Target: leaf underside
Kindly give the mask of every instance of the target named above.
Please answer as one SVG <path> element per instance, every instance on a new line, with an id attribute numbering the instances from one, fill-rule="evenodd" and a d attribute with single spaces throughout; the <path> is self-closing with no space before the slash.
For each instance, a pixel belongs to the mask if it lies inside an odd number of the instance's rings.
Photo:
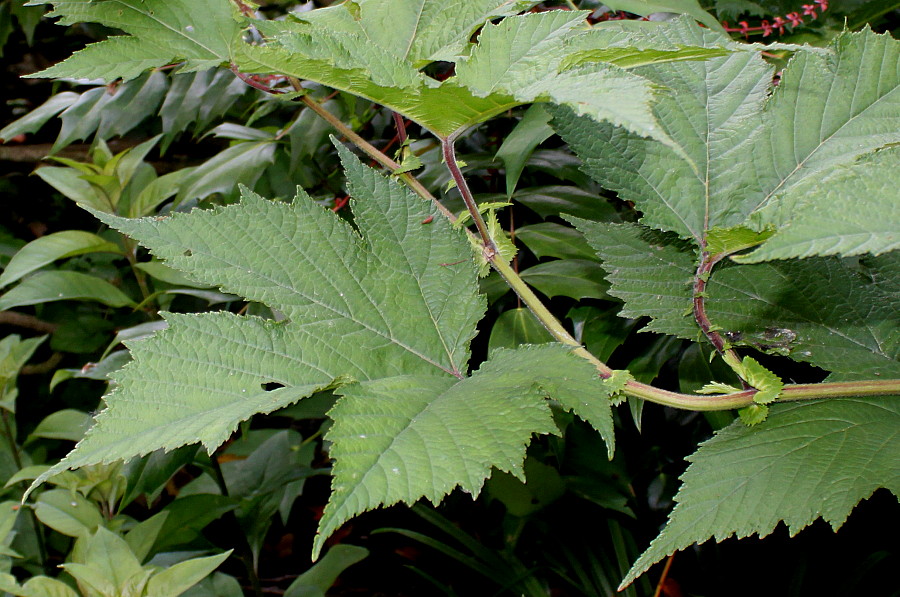
<path id="1" fill-rule="evenodd" d="M 582 159 L 587 173 L 642 212 L 641 224 L 663 231 L 670 231 L 703 247 L 713 229 L 743 226 L 758 230 L 776 226 L 770 258 L 839 254 L 883 253 L 897 247 L 897 235 L 884 228 L 898 208 L 890 182 L 900 162 L 896 149 L 878 150 L 900 141 L 900 41 L 867 31 L 839 35 L 827 56 L 812 52 L 798 52 L 786 67 L 778 87 L 772 88 L 773 69 L 757 55 L 741 51 L 703 61 L 638 67 L 633 72 L 671 90 L 660 97 L 653 110 L 680 153 L 665 145 L 608 124 L 577 117 L 568 110 L 554 108 L 554 126 Z M 715 34 L 684 22 L 672 27 L 656 28 L 646 34 L 666 43 L 700 46 L 718 43 Z M 870 227 L 872 231 L 867 239 L 843 239 Z M 804 247 L 788 250 L 786 242 L 805 242 Z M 815 217 L 819 227 L 802 225 Z M 837 187 L 823 184 L 823 174 Z"/>

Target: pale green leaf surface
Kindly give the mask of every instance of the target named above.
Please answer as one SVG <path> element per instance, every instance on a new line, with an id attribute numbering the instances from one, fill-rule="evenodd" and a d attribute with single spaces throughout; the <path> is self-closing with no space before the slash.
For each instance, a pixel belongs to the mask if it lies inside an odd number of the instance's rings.
<path id="1" fill-rule="evenodd" d="M 838 165 L 853 163 L 858 157 L 881 147 L 900 142 L 900 42 L 887 34 L 877 35 L 867 28 L 862 33 L 844 33 L 833 41 L 834 55 L 824 56 L 806 52 L 796 54 L 785 69 L 780 83 L 761 116 L 766 124 L 753 144 L 753 168 L 759 195 L 754 211 L 783 201 L 798 202 L 802 197 L 785 192 L 804 180 L 821 177 Z M 768 224 L 767 209 L 752 221 L 760 227 Z"/>
<path id="2" fill-rule="evenodd" d="M 79 494 L 65 489 L 54 489 L 41 493 L 34 507 L 35 515 L 45 525 L 67 536 L 76 537 L 88 536 L 103 524 L 103 518 L 97 506 Z"/>
<path id="3" fill-rule="evenodd" d="M 521 104 L 548 101 L 569 105 L 579 113 L 611 122 L 646 136 L 669 142 L 648 107 L 655 94 L 649 81 L 609 64 L 589 61 L 562 69 L 562 60 L 574 50 L 562 42 L 582 34 L 574 29 L 584 20 L 585 12 L 555 11 L 507 17 L 497 25 L 486 24 L 474 46 L 468 41 L 473 29 L 468 25 L 460 29 L 422 29 L 443 47 L 471 48 L 470 52 L 443 58 L 456 63 L 456 75 L 440 83 L 417 72 L 421 64 L 409 56 L 408 48 L 397 47 L 411 10 L 435 3 L 428 0 L 410 3 L 393 0 L 368 0 L 357 21 L 344 6 L 312 12 L 307 18 L 313 25 L 267 23 L 262 29 L 271 39 L 265 47 L 242 45 L 235 50 L 237 63 L 246 72 L 285 73 L 356 94 L 386 106 L 414 120 L 438 136 L 446 137 Z M 396 26 L 383 28 L 387 13 L 395 14 L 401 34 L 395 37 Z M 316 14 L 324 14 L 330 28 L 316 28 Z M 503 13 L 522 3 L 502 3 Z M 447 34 L 461 36 L 448 47 Z M 389 31 L 390 40 L 380 40 Z"/>
<path id="4" fill-rule="evenodd" d="M 674 499 L 677 503 L 663 532 L 639 558 L 623 581 L 623 585 L 630 583 L 652 565 L 676 551 L 713 538 L 718 542 L 732 536 L 769 535 L 782 520 L 793 535 L 820 517 L 836 528 L 842 525 L 855 505 L 881 487 L 900 495 L 900 465 L 896 456 L 900 451 L 900 403 L 896 397 L 862 399 L 844 399 L 792 404 L 774 404 L 767 420 L 750 428 L 737 422 L 719 432 L 688 459 L 693 463 L 682 477 L 683 485 Z"/>
<path id="5" fill-rule="evenodd" d="M 138 579 L 149 577 L 152 571 L 143 569 L 125 540 L 120 536 L 100 525 L 92 536 L 83 536 L 78 540 L 82 543 L 76 547 L 69 563 L 60 566 L 79 580 L 96 588 L 107 587 L 106 595 L 121 595 L 129 593 L 128 587 Z"/>
<path id="6" fill-rule="evenodd" d="M 767 210 L 755 214 L 769 203 L 772 210 L 780 200 L 788 203 L 788 210 L 802 201 L 818 202 L 820 191 L 818 185 L 806 185 L 809 197 L 792 192 L 801 181 L 816 178 L 842 164 L 852 164 L 863 154 L 900 140 L 898 72 L 900 42 L 868 32 L 842 34 L 834 43 L 831 54 L 809 51 L 797 53 L 774 92 L 771 85 L 772 70 L 759 56 L 745 51 L 701 62 L 684 62 L 636 68 L 632 71 L 668 89 L 653 108 L 668 135 L 690 160 L 684 160 L 665 145 L 555 109 L 556 128 L 583 159 L 585 168 L 599 183 L 619 193 L 622 199 L 634 202 L 647 226 L 676 233 L 702 246 L 708 230 L 746 224 L 753 213 L 753 224 L 759 229 L 774 221 Z M 709 47 L 726 43 L 717 35 L 681 21 L 672 26 L 656 27 L 642 33 L 663 43 Z M 790 219 L 803 220 L 803 210 L 789 211 Z"/>
<path id="7" fill-rule="evenodd" d="M 23 585 L 19 586 L 12 575 L 0 574 L 0 589 L 1 589 L 19 597 L 80 597 L 79 593 L 68 585 L 56 579 L 44 576 L 35 576 L 27 580 Z"/>
<path id="8" fill-rule="evenodd" d="M 585 64 L 563 70 L 562 62 L 572 50 L 565 42 L 573 37 L 575 28 L 583 22 L 585 14 L 577 11 L 550 11 L 506 18 L 497 25 L 487 24 L 479 36 L 479 42 L 468 58 L 458 63 L 456 69 L 458 83 L 482 98 L 498 93 L 512 96 L 521 103 L 543 100 L 570 106 L 575 112 L 625 128 L 637 134 L 669 143 L 668 137 L 656 122 L 649 106 L 654 94 L 647 80 L 605 63 Z"/>
<path id="9" fill-rule="evenodd" d="M 236 50 L 236 59 L 242 70 L 249 72 L 272 73 L 283 73 L 300 78 L 315 81 L 372 100 L 408 117 L 439 136 L 447 136 L 453 132 L 494 116 L 520 104 L 515 98 L 498 94 L 483 98 L 476 97 L 450 79 L 437 87 L 432 87 L 424 83 L 415 89 L 403 89 L 380 86 L 369 79 L 364 71 L 339 69 L 320 59 L 309 58 L 275 45 L 262 47 L 243 45 Z"/>
<path id="10" fill-rule="evenodd" d="M 117 245 L 89 232 L 74 230 L 67 230 L 43 236 L 29 243 L 15 254 L 0 276 L 0 289 L 20 279 L 29 273 L 51 263 L 56 260 L 87 253 L 100 251 L 120 253 L 121 249 Z"/>
<path id="11" fill-rule="evenodd" d="M 623 200 L 632 201 L 643 214 L 642 222 L 646 225 L 700 241 L 707 227 L 732 225 L 743 221 L 740 182 L 734 174 L 740 160 L 716 158 L 741 154 L 750 147 L 747 137 L 757 125 L 759 111 L 771 78 L 771 68 L 757 55 L 747 52 L 736 52 L 724 57 L 718 57 L 702 62 L 682 62 L 636 68 L 634 72 L 670 90 L 660 95 L 654 109 L 661 125 L 680 151 L 604 123 L 599 124 L 561 110 L 554 110 L 554 123 L 558 131 L 584 161 L 584 169 L 601 184 L 617 192 Z M 717 47 L 726 42 L 721 35 L 678 20 L 647 35 L 663 44 Z"/>
<path id="12" fill-rule="evenodd" d="M 556 433 L 544 395 L 551 396 L 601 430 L 611 449 L 612 423 L 608 396 L 592 365 L 570 354 L 567 348 L 557 345 L 523 347 L 517 350 L 500 349 L 470 377 L 463 379 L 422 375 L 401 375 L 343 387 L 338 392 L 343 396 L 328 415 L 336 421 L 326 437 L 334 443 L 330 453 L 335 460 L 332 498 L 325 510 L 314 545 L 314 557 L 327 537 L 349 518 L 380 505 L 389 505 L 402 501 L 412 503 L 422 496 L 435 503 L 456 487 L 477 496 L 492 467 L 523 477 L 522 464 L 532 433 Z"/>
<path id="13" fill-rule="evenodd" d="M 134 306 L 134 302 L 120 290 L 105 280 L 83 273 L 67 271 L 49 271 L 38 273 L 26 279 L 0 297 L 0 310 L 5 310 L 20 306 L 32 305 L 62 300 L 87 300 L 99 302 L 112 307 Z"/>
<path id="14" fill-rule="evenodd" d="M 835 255 L 850 256 L 866 253 L 879 254 L 900 248 L 900 203 L 897 199 L 897 176 L 900 171 L 900 149 L 893 147 L 865 157 L 849 166 L 837 167 L 822 178 L 809 177 L 789 190 L 766 215 L 765 224 L 779 227 L 774 235 L 760 248 L 735 260 L 744 263 L 817 255 Z"/>
<path id="15" fill-rule="evenodd" d="M 496 25 L 486 24 L 479 35 L 478 44 L 467 58 L 457 64 L 456 72 L 460 82 L 482 98 L 498 91 L 510 92 L 512 88 L 519 88 L 533 81 L 557 74 L 559 63 L 565 55 L 563 44 L 575 27 L 584 22 L 585 13 L 576 11 L 550 11 L 506 18 Z"/>
<path id="16" fill-rule="evenodd" d="M 81 22 L 92 22 L 122 30 L 133 38 L 117 38 L 76 54 L 61 63 L 33 76 L 72 77 L 98 76 L 108 81 L 118 78 L 132 78 L 141 73 L 140 66 L 155 66 L 185 60 L 183 71 L 205 70 L 230 60 L 232 45 L 240 35 L 241 27 L 236 18 L 237 10 L 233 4 L 216 0 L 109 0 L 102 2 L 88 2 L 77 0 L 52 1 L 53 9 L 47 16 L 60 17 L 59 24 L 69 25 Z"/>
<path id="17" fill-rule="evenodd" d="M 538 3 L 531 0 L 405 0 L 401 2 L 385 2 L 381 0 L 356 0 L 360 10 L 357 17 L 343 4 L 298 15 L 299 19 L 319 28 L 323 27 L 335 32 L 353 33 L 362 36 L 370 45 L 375 44 L 396 58 L 410 62 L 416 67 L 438 60 L 453 61 L 463 50 L 469 38 L 485 21 L 499 17 L 513 15 Z"/>
<path id="18" fill-rule="evenodd" d="M 107 201 L 100 197 L 88 182 L 81 177 L 81 173 L 71 167 L 39 167 L 34 173 L 66 197 L 74 201 L 88 205 L 97 209 L 110 209 L 111 207 Z"/>

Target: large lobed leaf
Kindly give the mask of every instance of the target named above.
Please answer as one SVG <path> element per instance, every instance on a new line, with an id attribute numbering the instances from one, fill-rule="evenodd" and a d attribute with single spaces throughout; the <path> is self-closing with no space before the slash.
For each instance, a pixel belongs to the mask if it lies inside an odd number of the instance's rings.
<path id="1" fill-rule="evenodd" d="M 680 549 L 714 538 L 717 542 L 733 536 L 769 535 L 782 520 L 793 535 L 822 516 L 835 529 L 841 526 L 857 502 L 868 497 L 877 489 L 886 488 L 900 496 L 900 469 L 896 456 L 900 448 L 900 402 L 896 396 L 876 399 L 845 399 L 799 404 L 773 404 L 768 420 L 756 426 L 748 427 L 737 421 L 706 442 L 689 459 L 692 463 L 682 478 L 683 484 L 675 498 L 677 503 L 665 528 L 629 571 L 622 584 L 626 586 L 655 563 Z"/>
<path id="2" fill-rule="evenodd" d="M 239 204 L 211 210 L 132 220 L 94 211 L 99 218 L 139 241 L 170 265 L 189 273 L 192 279 L 265 304 L 284 316 L 279 322 L 221 312 L 196 315 L 166 314 L 168 328 L 147 339 L 129 344 L 135 360 L 114 375 L 116 384 L 93 428 L 65 459 L 36 482 L 67 468 L 124 459 L 200 441 L 210 453 L 232 434 L 239 422 L 288 405 L 323 389 L 337 389 L 343 396 L 331 414 L 336 423 L 330 435 L 335 459 L 335 497 L 325 513 L 315 548 L 346 519 L 369 509 L 401 500 L 411 503 L 424 496 L 435 501 L 458 485 L 476 494 L 493 467 L 521 475 L 525 449 L 533 433 L 554 432 L 547 396 L 597 427 L 612 450 L 612 421 L 608 396 L 619 388 L 601 381 L 592 365 L 557 344 L 501 351 L 468 378 L 469 344 L 484 309 L 467 238 L 426 203 L 397 182 L 364 166 L 340 145 L 353 200 L 354 226 L 318 205 L 302 192 L 291 204 L 268 201 L 246 190 Z"/>
<path id="3" fill-rule="evenodd" d="M 737 262 L 801 257 L 806 259 L 747 264 L 721 263 L 709 277 L 705 291 L 707 317 L 731 342 L 805 361 L 831 372 L 830 380 L 900 377 L 900 332 L 897 325 L 896 251 L 896 191 L 891 182 L 900 162 L 894 144 L 900 141 L 899 42 L 867 31 L 840 35 L 828 56 L 802 52 L 793 58 L 773 92 L 770 68 L 758 58 L 740 54 L 698 62 L 636 68 L 636 72 L 673 90 L 654 107 L 668 134 L 692 160 L 688 162 L 666 145 L 558 110 L 554 113 L 556 126 L 584 160 L 586 170 L 601 184 L 618 192 L 643 212 L 641 224 L 609 224 L 572 219 L 603 261 L 612 294 L 625 300 L 624 315 L 652 317 L 649 329 L 695 339 L 699 330 L 690 318 L 692 283 L 701 251 L 727 256 L 762 243 L 762 247 Z M 857 503 L 882 486 L 900 494 L 900 472 L 890 455 L 897 452 L 900 410 L 894 397 L 862 401 L 850 399 L 774 406 L 767 421 L 750 429 L 737 422 L 700 447 L 685 476 L 667 527 L 627 574 L 625 585 L 668 554 L 708 539 L 769 534 L 783 520 L 794 534 L 821 516 L 837 528 Z M 711 42 L 713 33 L 684 24 L 655 32 L 669 41 Z"/>
<path id="4" fill-rule="evenodd" d="M 560 110 L 555 113 L 555 126 L 584 161 L 585 169 L 599 182 L 635 204 L 643 214 L 641 222 L 649 227 L 672 232 L 704 248 L 712 230 L 745 225 L 755 230 L 778 226 L 771 250 L 756 259 L 812 255 L 878 253 L 897 247 L 896 234 L 884 229 L 897 209 L 891 178 L 900 162 L 897 151 L 885 150 L 873 156 L 863 157 L 900 139 L 900 43 L 889 36 L 866 31 L 839 35 L 827 55 L 810 51 L 798 52 L 786 67 L 777 88 L 772 88 L 773 69 L 758 56 L 742 51 L 704 61 L 644 66 L 634 72 L 672 91 L 660 98 L 653 111 L 680 152 L 664 144 Z M 645 34 L 664 43 L 703 46 L 723 44 L 717 34 L 682 21 L 674 27 L 659 27 Z M 827 173 L 835 186 L 820 184 Z M 861 231 L 871 227 L 870 236 L 861 239 Z M 816 226 L 802 224 L 815 218 Z"/>

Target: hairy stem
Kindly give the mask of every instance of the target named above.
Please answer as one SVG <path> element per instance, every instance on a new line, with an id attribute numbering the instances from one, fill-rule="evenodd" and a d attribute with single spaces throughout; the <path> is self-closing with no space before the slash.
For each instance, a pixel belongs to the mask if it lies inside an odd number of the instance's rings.
<path id="1" fill-rule="evenodd" d="M 440 140 L 444 160 L 454 180 L 466 206 L 475 224 L 481 238 L 485 258 L 491 261 L 499 257 L 499 252 L 488 231 L 487 226 L 478 209 L 477 205 L 457 162 L 454 148 L 455 137 L 451 136 Z"/>
<path id="2" fill-rule="evenodd" d="M 694 277 L 692 305 L 692 310 L 695 321 L 717 352 L 732 368 L 736 368 L 741 362 L 740 357 L 733 348 L 729 348 L 724 338 L 713 326 L 707 315 L 705 303 L 706 299 L 705 292 L 709 277 L 714 267 L 726 254 L 723 253 L 712 257 L 705 249 L 701 255 L 701 260 Z M 752 388 L 742 377 L 741 379 L 744 389 Z"/>

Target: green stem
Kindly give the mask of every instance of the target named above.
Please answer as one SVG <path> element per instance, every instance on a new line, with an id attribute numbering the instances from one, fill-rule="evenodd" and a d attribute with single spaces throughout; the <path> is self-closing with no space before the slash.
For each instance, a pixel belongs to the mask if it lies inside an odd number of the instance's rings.
<path id="1" fill-rule="evenodd" d="M 408 171 L 400 174 L 394 174 L 402 168 L 399 164 L 372 145 L 316 101 L 305 94 L 300 99 L 307 107 L 327 122 L 342 135 L 373 160 L 380 164 L 410 187 L 414 192 L 423 198 L 432 201 L 444 215 L 452 221 L 456 221 L 456 216 L 442 204 L 413 176 Z M 298 80 L 292 77 L 288 79 L 296 90 L 302 89 Z"/>
<path id="2" fill-rule="evenodd" d="M 593 355 L 574 338 L 513 269 L 496 252 L 488 258 L 490 263 L 548 331 L 558 342 L 574 348 L 572 352 L 594 364 L 602 378 L 609 378 L 615 371 Z M 623 391 L 626 395 L 674 408 L 698 411 L 714 411 L 739 409 L 754 403 L 755 389 L 718 396 L 684 394 L 665 390 L 632 380 L 627 383 Z M 787 385 L 778 401 L 796 401 L 823 398 L 887 396 L 900 393 L 900 380 L 878 380 L 872 381 Z M 367 142 L 319 104 L 306 96 L 302 99 L 307 106 L 328 122 L 346 138 L 374 160 L 392 172 L 399 168 L 398 164 Z M 444 207 L 425 187 L 407 172 L 399 176 L 420 196 L 433 202 L 451 221 L 455 221 L 455 215 Z M 442 140 L 442 145 L 451 155 L 448 165 L 456 163 L 452 145 L 459 134 L 455 134 Z M 457 166 L 456 173 L 450 168 L 460 190 L 468 188 L 463 179 L 463 185 L 456 176 L 463 177 Z M 481 219 L 476 206 L 469 208 L 476 222 Z M 293 78 L 292 83 L 296 89 L 300 89 L 299 82 Z"/>

